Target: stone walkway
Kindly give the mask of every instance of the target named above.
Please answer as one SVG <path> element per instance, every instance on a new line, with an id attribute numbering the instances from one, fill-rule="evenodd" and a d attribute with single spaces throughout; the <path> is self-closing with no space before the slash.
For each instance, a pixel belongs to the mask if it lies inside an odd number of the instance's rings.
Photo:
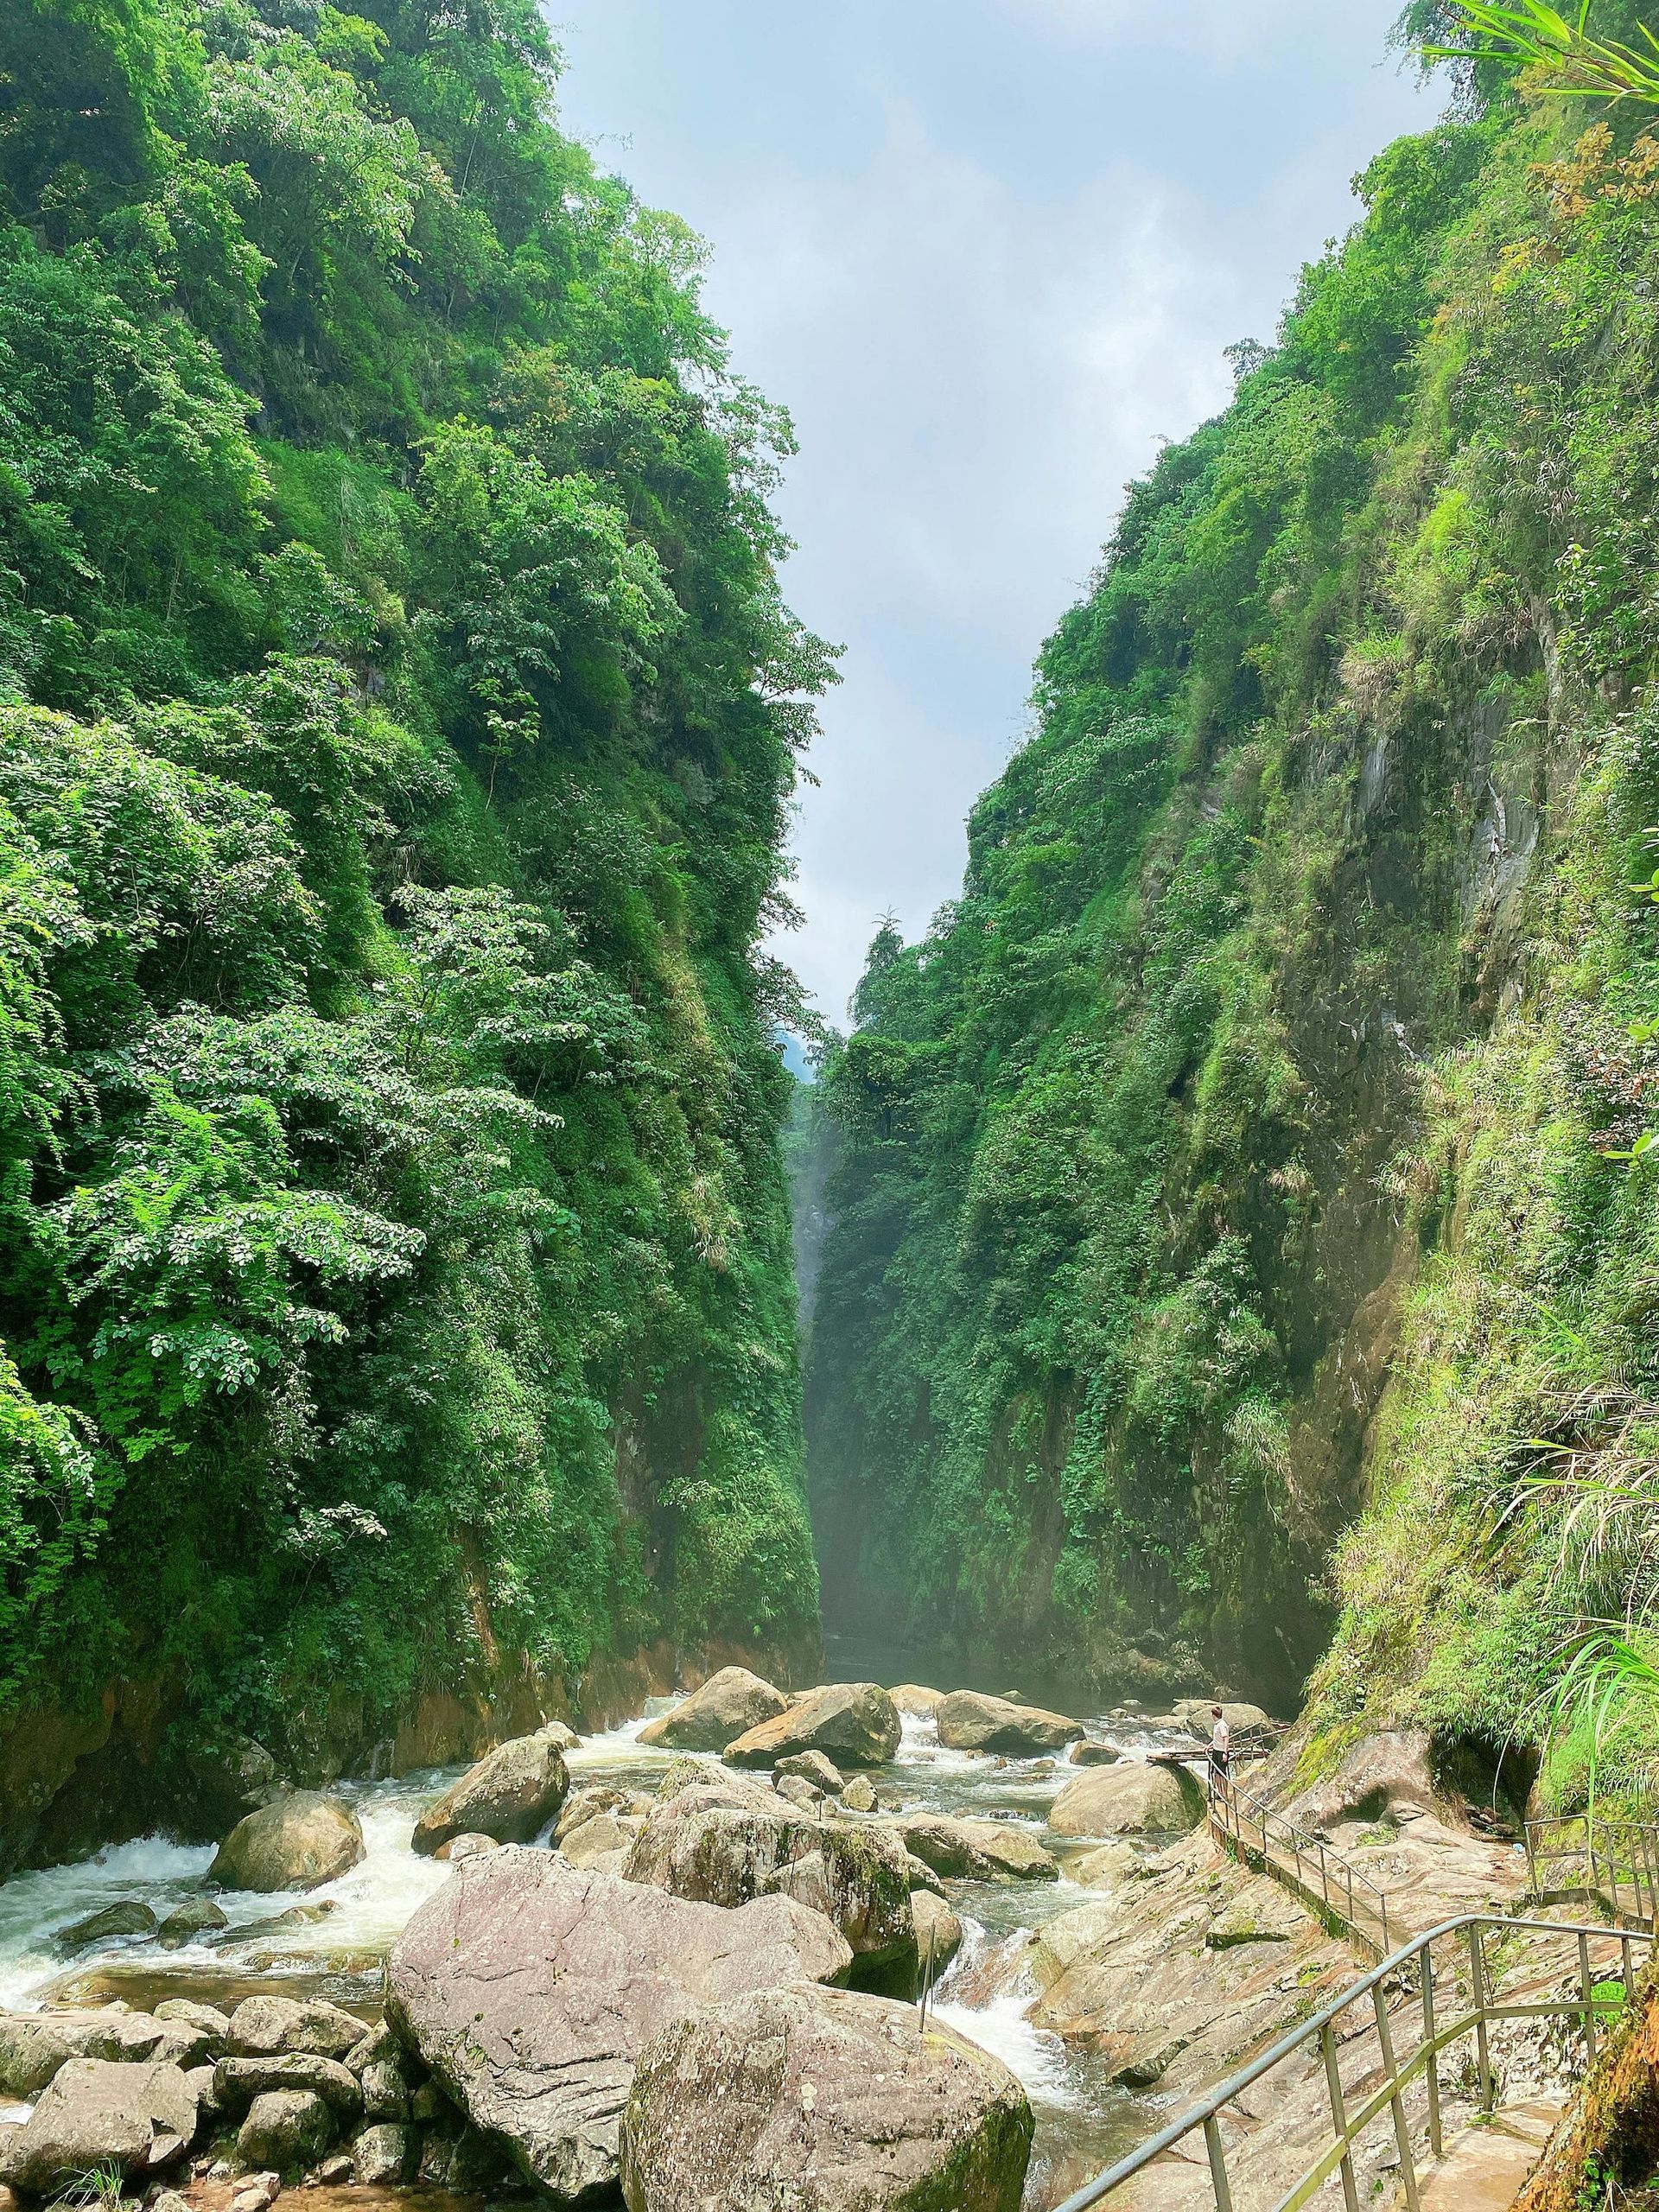
<path id="1" fill-rule="evenodd" d="M 1421 2212 L 1508 2212 L 1541 2157 L 1565 2109 L 1564 2100 L 1540 2099 L 1498 2111 L 1490 2120 L 1467 2127 L 1448 2145 L 1445 2158 L 1420 2175 Z M 1406 2203 L 1402 2187 L 1395 2200 L 1396 2212 Z"/>

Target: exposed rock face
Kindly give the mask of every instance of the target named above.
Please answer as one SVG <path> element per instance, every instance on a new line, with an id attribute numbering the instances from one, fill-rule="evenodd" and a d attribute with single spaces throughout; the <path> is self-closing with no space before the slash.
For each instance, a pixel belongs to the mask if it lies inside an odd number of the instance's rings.
<path id="1" fill-rule="evenodd" d="M 98 2166 L 115 2166 L 125 2177 L 148 2177 L 188 2150 L 198 2126 L 198 2102 L 181 2069 L 165 2063 L 126 2063 L 73 2057 L 58 2071 L 26 2124 L 0 2134 L 0 2178 L 29 2193 L 51 2195 Z"/>
<path id="2" fill-rule="evenodd" d="M 902 1732 L 899 1714 L 887 1692 L 875 1684 L 831 1684 L 809 1691 L 785 1711 L 739 1737 L 728 1746 L 725 1756 L 734 1765 L 771 1768 L 781 1758 L 817 1749 L 839 1767 L 866 1767 L 887 1764 L 897 1751 Z"/>
<path id="3" fill-rule="evenodd" d="M 1285 1806 L 1287 1815 L 1306 1828 L 1323 1834 L 1351 1819 L 1375 1822 L 1406 1806 L 1442 1815 L 1454 1810 L 1436 1790 L 1432 1770 L 1429 1737 L 1421 1731 L 1386 1731 L 1362 1739 L 1351 1750 L 1334 1775 Z"/>
<path id="4" fill-rule="evenodd" d="M 231 2016 L 226 2031 L 226 2050 L 232 2057 L 254 2058 L 302 2052 L 333 2060 L 344 2059 L 359 2047 L 367 2032 L 362 2020 L 321 1999 L 299 2000 L 269 1995 L 259 1995 L 245 1999 Z"/>
<path id="5" fill-rule="evenodd" d="M 652 1722 L 641 1732 L 639 1740 L 647 1745 L 696 1751 L 723 1751 L 734 1739 L 788 1710 L 789 1698 L 772 1685 L 741 1666 L 728 1666 L 714 1674 L 681 1704 Z"/>
<path id="6" fill-rule="evenodd" d="M 934 1711 L 940 1742 L 949 1748 L 1029 1756 L 1058 1751 L 1085 1734 L 1081 1724 L 1065 1716 L 975 1692 L 957 1691 L 944 1698 Z"/>
<path id="7" fill-rule="evenodd" d="M 291 2173 L 313 2164 L 328 2148 L 334 2137 L 334 2118 L 327 2103 L 315 2093 L 301 2089 L 275 2089 L 256 2096 L 238 2133 L 238 2154 L 245 2164 Z"/>
<path id="8" fill-rule="evenodd" d="M 639 2053 L 656 2033 L 693 2003 L 715 2002 L 777 1984 L 839 1980 L 851 1967 L 850 1948 L 825 1920 L 780 1896 L 767 1896 L 734 1911 L 692 1903 L 658 1890 L 570 1868 L 557 1854 L 509 1847 L 463 1866 L 416 1913 L 395 1946 L 389 1966 L 388 2018 L 474 2124 L 503 2145 L 526 2176 L 565 2204 L 615 2183 L 620 2120 Z"/>
<path id="9" fill-rule="evenodd" d="M 1205 1797 L 1199 1785 L 1182 1767 L 1124 1762 L 1113 1766 L 1086 1770 L 1063 1789 L 1049 1810 L 1048 1825 L 1056 1834 L 1071 1836 L 1106 1837 L 1127 1834 L 1187 1833 L 1205 1818 Z"/>
<path id="10" fill-rule="evenodd" d="M 1014 1824 L 986 1820 L 930 1815 L 903 1821 L 899 1830 L 907 1850 L 933 1872 L 945 1877 L 1001 1883 L 1058 1879 L 1060 1871 L 1057 1862 L 1035 1838 Z"/>
<path id="11" fill-rule="evenodd" d="M 629 2212 L 689 2212 L 703 2206 L 742 2207 L 745 2212 L 1018 2212 L 1028 2163 L 1033 2122 L 1023 2088 L 1000 2062 L 936 2024 L 923 2033 L 911 2008 L 848 1991 L 772 1989 L 699 2011 L 666 2027 L 642 2056 L 627 2107 L 622 2183 Z"/>
<path id="12" fill-rule="evenodd" d="M 561 1751 L 550 1735 L 543 1734 L 511 1740 L 490 1751 L 423 1813 L 413 1834 L 412 1849 L 423 1855 L 432 1855 L 442 1845 L 464 1834 L 483 1834 L 500 1842 L 528 1843 L 557 1813 L 568 1793 L 569 1777 Z"/>
<path id="13" fill-rule="evenodd" d="M 920 1973 L 934 1984 L 959 1951 L 964 1936 L 961 1920 L 942 1898 L 926 1891 L 914 1893 L 912 1897 Z"/>
<path id="14" fill-rule="evenodd" d="M 221 1846 L 208 1871 L 208 1878 L 232 1890 L 258 1891 L 311 1889 L 339 1878 L 363 1859 L 365 1848 L 356 1816 L 344 1802 L 319 1792 L 296 1792 L 276 1799 L 239 1821 Z"/>
<path id="15" fill-rule="evenodd" d="M 902 1715 L 925 1719 L 932 1717 L 944 1694 L 927 1687 L 915 1684 L 900 1684 L 889 1692 L 895 1707 Z"/>

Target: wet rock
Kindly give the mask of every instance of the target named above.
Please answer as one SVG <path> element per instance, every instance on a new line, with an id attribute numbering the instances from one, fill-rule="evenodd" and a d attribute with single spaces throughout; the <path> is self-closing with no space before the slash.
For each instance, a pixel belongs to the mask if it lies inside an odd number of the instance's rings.
<path id="1" fill-rule="evenodd" d="M 740 2204 L 810 2212 L 898 2212 L 949 2207 L 951 2212 L 1018 2212 L 1029 2157 L 1033 2122 L 1024 2090 L 1001 2062 L 936 2023 L 921 2031 L 913 2009 L 852 1992 L 796 1988 L 764 1991 L 695 2012 L 665 2027 L 642 2056 L 627 2106 L 622 2181 L 629 2212 L 689 2212 L 697 2205 Z"/>
<path id="2" fill-rule="evenodd" d="M 869 1813 L 876 1809 L 877 1799 L 874 1786 L 867 1775 L 857 1775 L 846 1783 L 840 1791 L 840 1802 L 848 1810 L 859 1813 Z"/>
<path id="3" fill-rule="evenodd" d="M 781 1758 L 818 1750 L 838 1766 L 864 1767 L 887 1764 L 898 1750 L 902 1731 L 898 1713 L 886 1691 L 875 1684 L 829 1684 L 810 1691 L 784 1712 L 736 1738 L 726 1748 L 725 1758 L 737 1766 L 772 1767 Z"/>
<path id="4" fill-rule="evenodd" d="M 189 1779 L 193 1808 L 209 1834 L 220 1832 L 281 1795 L 276 1760 L 266 1748 L 250 1738 L 232 1734 L 194 1746 L 184 1753 L 183 1764 Z"/>
<path id="5" fill-rule="evenodd" d="M 266 1891 L 314 1888 L 338 1878 L 362 1859 L 365 1850 L 357 1817 L 340 1799 L 315 1792 L 297 1792 L 278 1798 L 239 1821 L 221 1846 L 208 1872 L 208 1878 L 234 1891 Z"/>
<path id="6" fill-rule="evenodd" d="M 934 1713 L 941 1744 L 950 1748 L 1022 1756 L 1058 1751 L 1085 1733 L 1081 1724 L 1065 1716 L 975 1692 L 957 1691 L 943 1699 Z"/>
<path id="7" fill-rule="evenodd" d="M 279 2090 L 304 2092 L 321 2097 L 332 2111 L 348 2120 L 356 2119 L 363 2105 L 363 2088 L 358 2077 L 341 2063 L 304 2051 L 264 2057 L 230 2057 L 219 2061 L 215 2070 L 215 2092 L 220 2107 L 233 2112 L 243 2108 L 261 2095 Z"/>
<path id="8" fill-rule="evenodd" d="M 292 1999 L 277 1996 L 258 1995 L 245 1999 L 231 2016 L 226 2032 L 226 2049 L 232 2057 L 253 2058 L 302 2052 L 332 2060 L 343 2060 L 359 2047 L 365 2037 L 365 2023 L 343 2009 L 322 1999 Z"/>
<path id="9" fill-rule="evenodd" d="M 925 1891 L 912 1897 L 920 1975 L 931 1986 L 935 1984 L 958 1952 L 964 1938 L 961 1919 L 942 1898 Z"/>
<path id="10" fill-rule="evenodd" d="M 100 2165 L 114 2167 L 127 2177 L 149 2177 L 188 2151 L 197 2130 L 197 2101 L 180 2068 L 165 2063 L 128 2063 L 71 2057 L 56 2073 L 27 2123 L 0 2132 L 0 2178 L 30 2194 L 50 2195 Z"/>
<path id="11" fill-rule="evenodd" d="M 581 1824 L 566 1840 L 562 1847 L 563 1854 L 574 1867 L 620 1873 L 624 1871 L 642 1826 L 640 1820 L 615 1813 L 605 1813 Z"/>
<path id="12" fill-rule="evenodd" d="M 472 1833 L 455 1836 L 440 1845 L 433 1854 L 437 1860 L 448 1863 L 458 1863 L 499 1847 L 496 1839 L 480 1834 Z"/>
<path id="13" fill-rule="evenodd" d="M 785 1712 L 790 1701 L 784 1693 L 746 1669 L 734 1665 L 720 1669 L 678 1706 L 647 1725 L 638 1739 L 645 1745 L 690 1751 L 723 1751 L 734 1740 Z"/>
<path id="14" fill-rule="evenodd" d="M 537 1738 L 549 1743 L 563 1756 L 580 1747 L 581 1738 L 577 1732 L 566 1723 L 556 1719 L 545 1723 L 534 1732 Z"/>
<path id="15" fill-rule="evenodd" d="M 205 1897 L 188 1900 L 175 1908 L 161 1922 L 157 1933 L 159 1943 L 166 1948 L 178 1948 L 205 1934 L 221 1929 L 228 1925 L 227 1916 L 213 1900 Z"/>
<path id="16" fill-rule="evenodd" d="M 1118 1764 L 1122 1755 L 1116 1746 L 1084 1738 L 1072 1743 L 1068 1755 L 1071 1764 L 1082 1766 L 1109 1765 Z"/>
<path id="17" fill-rule="evenodd" d="M 925 1863 L 912 1853 L 906 1853 L 907 1872 L 913 1899 L 916 1892 L 924 1891 L 943 1898 L 945 1894 L 942 1880 Z"/>
<path id="18" fill-rule="evenodd" d="M 1122 1762 L 1115 1766 L 1086 1771 L 1065 1787 L 1050 1808 L 1047 1825 L 1057 1834 L 1070 1836 L 1110 1836 L 1128 1834 L 1188 1833 L 1205 1818 L 1205 1794 L 1196 1780 L 1180 1766 Z"/>
<path id="19" fill-rule="evenodd" d="M 809 1813 L 823 1805 L 826 1801 L 824 1791 L 798 1774 L 785 1774 L 779 1777 L 775 1785 L 778 1795 L 797 1808 Z"/>
<path id="20" fill-rule="evenodd" d="M 903 1715 L 924 1719 L 932 1718 L 945 1694 L 925 1686 L 907 1683 L 896 1686 L 890 1693 L 894 1707 Z"/>
<path id="21" fill-rule="evenodd" d="M 413 2127 L 385 2120 L 363 2128 L 350 2145 L 353 2179 L 359 2186 L 403 2184 L 413 2177 L 418 2158 L 418 2138 Z"/>
<path id="22" fill-rule="evenodd" d="M 603 1814 L 626 1811 L 631 1803 L 630 1794 L 617 1787 L 591 1786 L 573 1791 L 562 1808 L 553 1830 L 553 1840 L 556 1847 L 562 1847 L 570 1834 L 586 1821 Z"/>
<path id="23" fill-rule="evenodd" d="M 276 2088 L 255 2097 L 239 2128 L 237 2139 L 238 2156 L 247 2164 L 291 2174 L 314 2164 L 331 2146 L 335 2136 L 335 2117 L 326 2101 L 313 2091 Z"/>
<path id="24" fill-rule="evenodd" d="M 568 1776 L 562 1754 L 550 1738 L 542 1736 L 513 1739 L 493 1750 L 423 1813 L 413 1834 L 412 1849 L 429 1857 L 442 1844 L 467 1832 L 486 1834 L 500 1842 L 527 1843 L 555 1818 L 569 1791 Z"/>
<path id="25" fill-rule="evenodd" d="M 147 1904 L 138 1900 L 125 1900 L 111 1904 L 57 1931 L 54 1938 L 55 1948 L 68 1955 L 99 1943 L 124 1937 L 152 1936 L 158 1926 L 156 1914 Z"/>
<path id="26" fill-rule="evenodd" d="M 697 1904 L 604 1875 L 578 1872 L 556 1854 L 510 1847 L 464 1866 L 415 1914 L 394 1948 L 388 1969 L 388 2015 L 394 2027 L 477 2126 L 505 2145 L 524 2175 L 567 2204 L 615 2182 L 620 2120 L 639 2052 L 662 2027 L 695 2002 L 718 2002 L 760 1986 L 843 1977 L 852 1963 L 849 1948 L 826 1920 L 775 1894 L 732 1910 Z"/>
<path id="27" fill-rule="evenodd" d="M 777 1762 L 775 1774 L 779 1782 L 785 1776 L 796 1776 L 808 1782 L 825 1795 L 836 1795 L 842 1789 L 844 1778 L 840 1770 L 821 1751 L 810 1751 L 785 1757 Z"/>
<path id="28" fill-rule="evenodd" d="M 1060 1870 L 1057 1861 L 1033 1835 L 1012 1823 L 928 1815 L 902 1821 L 899 1828 L 907 1850 L 940 1876 L 1005 1884 L 1058 1879 Z"/>

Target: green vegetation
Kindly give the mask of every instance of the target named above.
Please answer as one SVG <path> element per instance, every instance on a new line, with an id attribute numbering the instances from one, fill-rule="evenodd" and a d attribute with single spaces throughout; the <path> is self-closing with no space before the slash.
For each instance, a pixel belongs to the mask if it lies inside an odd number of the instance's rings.
<path id="1" fill-rule="evenodd" d="M 789 425 L 734 375 L 697 299 L 697 242 L 602 175 L 552 120 L 557 59 L 531 0 L 0 0 L 0 1715 L 145 1681 L 190 1730 L 245 1729 L 302 1770 L 360 1751 L 429 1689 L 480 1690 L 582 1671 L 658 1635 L 800 1649 L 816 1637 L 779 1130 L 791 1093 L 772 1039 L 790 983 L 756 949 L 781 903 L 780 828 L 828 656 L 779 603 L 768 491 Z"/>
<path id="2" fill-rule="evenodd" d="M 915 1622 L 1121 1681 L 1219 1675 L 1292 1707 L 1313 1662 L 1311 1760 L 1380 1724 L 1414 1723 L 1493 1747 L 1544 1730 L 1540 1704 L 1584 1621 L 1650 1604 L 1659 1408 L 1659 1186 L 1640 1147 L 1659 1070 L 1659 916 L 1650 895 L 1659 810 L 1655 449 L 1659 147 L 1634 103 L 1600 112 L 1543 94 L 1456 9 L 1421 0 L 1404 28 L 1463 54 L 1452 118 L 1385 151 L 1361 180 L 1365 219 L 1305 275 L 1273 348 L 1239 347 L 1235 402 L 1134 486 L 1094 586 L 1043 651 L 1033 737 L 975 810 L 964 892 L 918 945 L 882 930 L 827 1083 L 840 1144 L 807 1378 L 809 1456 L 831 1612 L 869 1592 Z M 1587 1510 L 1583 1482 L 1599 1473 L 1641 1496 L 1646 1513 Z M 1640 41 L 1649 10 L 1600 9 L 1599 38 Z M 1581 1790 L 1586 1747 L 1563 1745 L 1555 1781 Z M 1649 1757 L 1632 1723 L 1630 1777 Z"/>

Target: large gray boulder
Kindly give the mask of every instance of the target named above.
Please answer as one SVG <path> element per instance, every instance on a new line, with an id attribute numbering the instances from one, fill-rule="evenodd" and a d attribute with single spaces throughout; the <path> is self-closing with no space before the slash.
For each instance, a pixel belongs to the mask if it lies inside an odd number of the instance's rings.
<path id="1" fill-rule="evenodd" d="M 416 1853 L 430 1857 L 442 1845 L 464 1834 L 482 1834 L 499 1842 L 528 1843 L 555 1818 L 569 1789 L 567 1770 L 556 1742 L 545 1733 L 504 1742 L 476 1764 L 421 1815 L 411 1841 Z"/>
<path id="2" fill-rule="evenodd" d="M 1110 1837 L 1121 1835 L 1187 1834 L 1205 1818 L 1205 1793 L 1192 1775 L 1178 1766 L 1125 1762 L 1109 1767 L 1087 1769 L 1061 1791 L 1049 1810 L 1048 1825 L 1054 1833 L 1066 1836 Z"/>
<path id="3" fill-rule="evenodd" d="M 339 2006 L 318 1999 L 296 1999 L 261 1993 L 244 2000 L 231 2015 L 225 2031 L 226 2050 L 232 2057 L 254 2058 L 302 2052 L 333 2060 L 343 2060 L 360 2045 L 368 2031 L 364 2022 Z"/>
<path id="4" fill-rule="evenodd" d="M 828 1684 L 808 1692 L 785 1712 L 752 1729 L 728 1745 L 724 1756 L 734 1766 L 772 1767 L 781 1758 L 815 1750 L 822 1751 L 837 1767 L 868 1767 L 887 1764 L 898 1750 L 902 1732 L 899 1713 L 887 1691 L 875 1684 Z"/>
<path id="5" fill-rule="evenodd" d="M 37 2097 L 70 2059 L 89 2057 L 118 2063 L 149 2057 L 162 2039 L 162 2029 L 150 2021 L 133 2037 L 133 2015 L 114 2008 L 56 2012 L 0 2014 L 0 2093 L 23 2099 Z M 131 2042 L 144 2038 L 146 2028 L 152 2032 L 143 2048 L 131 2048 Z"/>
<path id="6" fill-rule="evenodd" d="M 336 2130 L 334 2113 L 321 2096 L 306 2089 L 278 2088 L 261 2093 L 252 2101 L 238 2133 L 238 2155 L 245 2166 L 290 2174 L 315 2164 L 334 2140 Z"/>
<path id="7" fill-rule="evenodd" d="M 364 1859 L 365 1847 L 356 1815 L 342 1800 L 319 1792 L 296 1792 L 277 1798 L 240 1821 L 222 1843 L 208 1871 L 208 1878 L 231 1890 L 266 1892 L 311 1889 L 339 1878 Z"/>
<path id="8" fill-rule="evenodd" d="M 639 2054 L 661 2029 L 689 2007 L 781 1984 L 842 1980 L 851 1967 L 850 1948 L 824 1918 L 777 1894 L 731 1910 L 680 1899 L 664 1891 L 571 1868 L 556 1853 L 508 1847 L 464 1865 L 410 1920 L 389 1961 L 387 2011 L 392 2026 L 472 2121 L 504 2147 L 527 2177 L 566 2205 L 615 2183 L 620 2121 Z"/>
<path id="9" fill-rule="evenodd" d="M 923 1719 L 932 1718 L 945 1694 L 925 1685 L 907 1683 L 896 1686 L 890 1692 L 895 1707 L 902 1715 Z"/>
<path id="10" fill-rule="evenodd" d="M 641 2056 L 628 2102 L 624 2133 L 623 2188 L 629 2212 L 696 2212 L 704 2206 L 752 2212 L 1018 2212 L 1028 2164 L 1033 2122 L 1025 2090 L 1000 2061 L 935 2022 L 921 2029 L 914 2009 L 850 1991 L 792 1988 L 766 1990 L 694 2012 L 666 2026 Z"/>
<path id="11" fill-rule="evenodd" d="M 1058 1862 L 1030 1832 L 1011 1822 L 927 1815 L 903 1820 L 898 1828 L 907 1851 L 933 1872 L 946 1878 L 1001 1884 L 1058 1880 L 1060 1871 Z"/>
<path id="12" fill-rule="evenodd" d="M 934 1711 L 940 1742 L 948 1748 L 1033 1757 L 1058 1751 L 1085 1735 L 1081 1724 L 1063 1715 L 972 1691 L 956 1691 L 944 1698 Z"/>
<path id="13" fill-rule="evenodd" d="M 347 2120 L 355 2120 L 361 2111 L 365 2096 L 359 2078 L 341 2063 L 302 2051 L 264 2057 L 228 2057 L 219 2062 L 214 2073 L 215 2101 L 220 2110 L 234 2112 L 246 2107 L 259 2096 L 276 2091 L 301 2091 L 320 2097 L 328 2107 Z"/>
<path id="14" fill-rule="evenodd" d="M 179 2068 L 168 2063 L 124 2063 L 73 2057 L 60 2068 L 23 2126 L 0 2130 L 0 2179 L 25 2192 L 46 2196 L 61 2190 L 98 2167 L 114 2167 L 125 2177 L 147 2178 L 188 2151 L 197 2130 L 198 2098 Z"/>
<path id="15" fill-rule="evenodd" d="M 129 1900 L 114 1903 L 58 1930 L 53 1940 L 57 1949 L 69 1955 L 97 1944 L 125 1938 L 148 1936 L 156 1933 L 158 1924 L 156 1912 L 142 1900 Z"/>
<path id="16" fill-rule="evenodd" d="M 643 1744 L 691 1751 L 723 1751 L 736 1738 L 787 1711 L 790 1700 L 783 1692 L 744 1668 L 733 1666 L 720 1669 L 676 1707 L 649 1723 L 638 1738 Z"/>

